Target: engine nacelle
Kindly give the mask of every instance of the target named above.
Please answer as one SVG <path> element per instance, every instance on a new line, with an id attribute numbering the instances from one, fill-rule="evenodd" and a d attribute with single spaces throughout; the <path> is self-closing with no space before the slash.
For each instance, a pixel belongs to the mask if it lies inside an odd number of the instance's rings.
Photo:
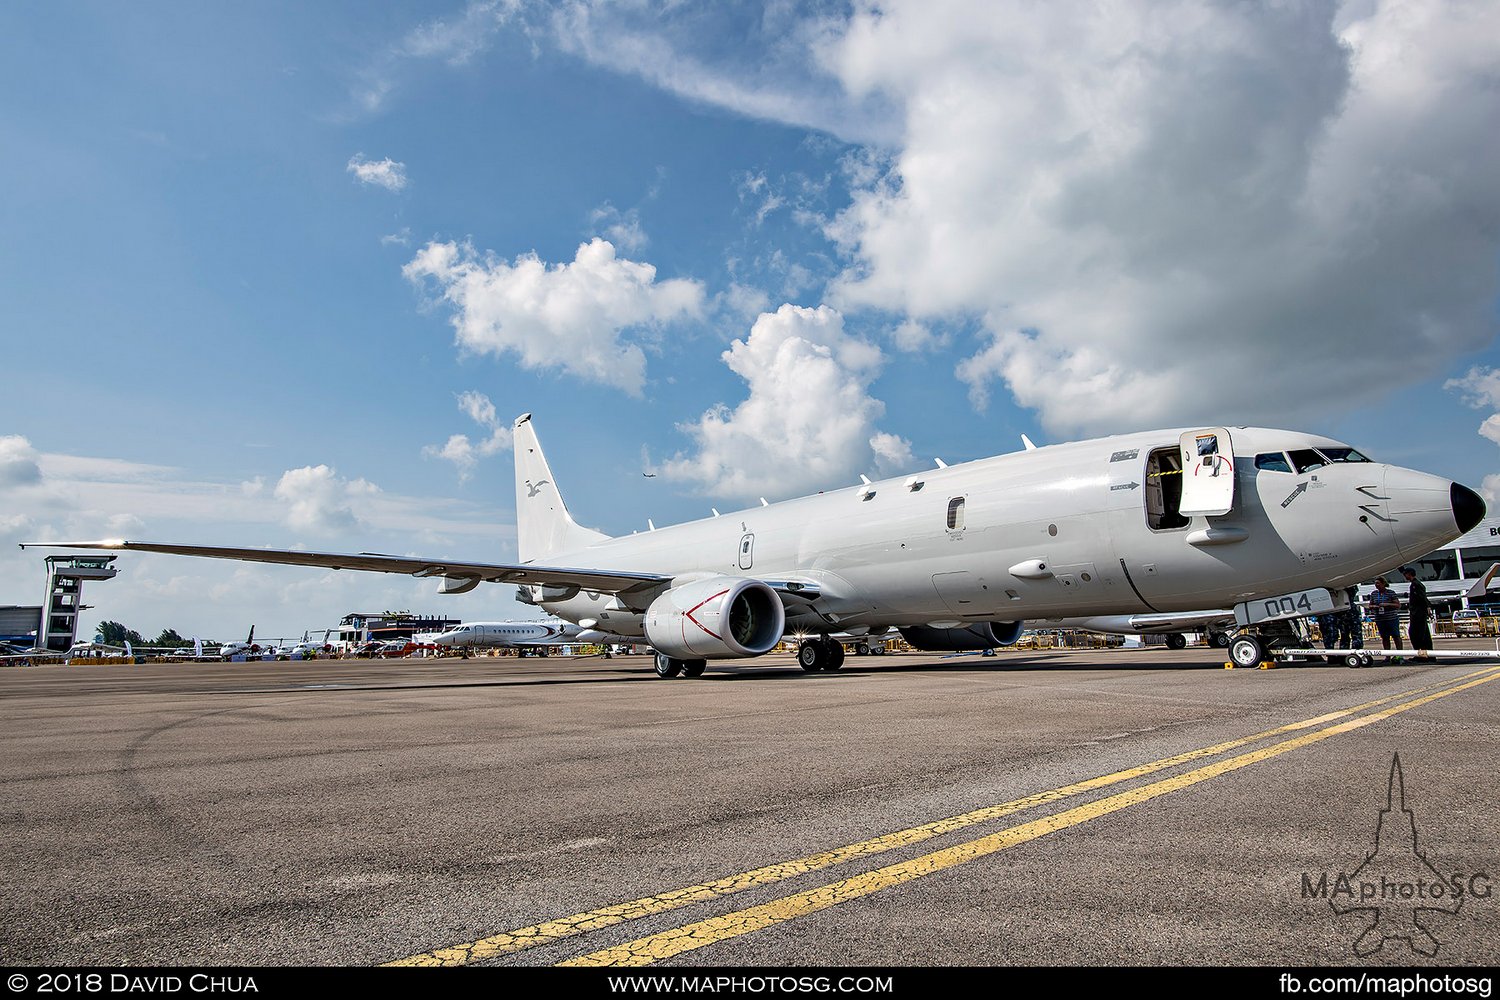
<path id="1" fill-rule="evenodd" d="M 903 627 L 898 630 L 910 645 L 922 651 L 965 651 L 1011 645 L 1019 639 L 1024 623 L 1020 621 L 1010 622 L 987 622 L 961 628 L 939 628 L 928 626 Z"/>
<path id="2" fill-rule="evenodd" d="M 671 589 L 653 601 L 646 612 L 644 624 L 647 639 L 657 651 L 677 659 L 718 659 L 760 656 L 775 647 L 784 634 L 785 612 L 778 594 L 765 583 L 751 579 L 721 576 L 691 582 Z"/>

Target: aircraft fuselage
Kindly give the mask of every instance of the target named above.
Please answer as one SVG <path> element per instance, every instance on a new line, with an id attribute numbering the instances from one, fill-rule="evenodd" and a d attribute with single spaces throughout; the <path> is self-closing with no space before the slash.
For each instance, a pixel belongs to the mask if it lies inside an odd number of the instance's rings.
<path id="1" fill-rule="evenodd" d="M 1037 619 L 1046 617 L 1202 610 L 1313 587 L 1345 587 L 1419 556 L 1463 533 L 1458 507 L 1480 502 L 1471 492 L 1440 477 L 1366 460 L 1331 461 L 1313 468 L 1286 456 L 1350 452 L 1334 440 L 1290 431 L 1233 427 L 1233 507 L 1221 515 L 1176 515 L 1172 476 L 1193 475 L 1198 469 L 1171 468 L 1182 430 L 1147 432 L 1035 449 L 825 493 L 592 544 L 549 556 L 548 563 L 586 568 L 630 567 L 671 575 L 675 586 L 706 575 L 800 581 L 814 586 L 821 596 L 804 611 L 788 605 L 788 628 Z M 640 611 L 628 597 L 582 591 L 561 601 L 537 591 L 537 603 L 564 619 L 639 635 Z"/>

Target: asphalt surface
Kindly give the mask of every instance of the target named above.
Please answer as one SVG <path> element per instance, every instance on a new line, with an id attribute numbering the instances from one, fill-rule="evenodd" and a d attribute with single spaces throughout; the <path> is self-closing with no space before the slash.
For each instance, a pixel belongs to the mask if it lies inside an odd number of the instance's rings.
<path id="1" fill-rule="evenodd" d="M 1500 898 L 1431 901 L 1400 900 L 1397 886 L 1455 877 L 1484 894 L 1500 889 L 1499 663 L 1224 670 L 1221 650 L 1195 649 L 851 658 L 839 674 L 805 676 L 787 656 L 712 668 L 702 679 L 657 680 L 646 657 L 7 668 L 0 671 L 0 830 L 0 962 L 7 964 L 376 964 L 405 959 L 488 965 L 635 961 L 674 965 L 919 964 L 1500 964 Z M 1363 912 L 1336 912 L 1329 899 L 1304 898 L 1303 878 L 1343 872 L 1392 894 Z M 1421 858 L 1413 855 L 1401 812 L 1388 813 L 1379 856 L 1370 862 L 1394 753 L 1399 753 Z"/>

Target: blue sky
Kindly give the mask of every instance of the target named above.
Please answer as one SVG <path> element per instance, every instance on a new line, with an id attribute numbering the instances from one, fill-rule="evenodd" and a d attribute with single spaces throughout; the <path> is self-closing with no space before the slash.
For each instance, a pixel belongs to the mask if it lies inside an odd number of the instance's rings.
<path id="1" fill-rule="evenodd" d="M 1024 431 L 1040 443 L 1173 424 L 1267 423 L 1332 434 L 1384 458 L 1495 490 L 1500 428 L 1496 336 L 1500 219 L 1500 15 L 1492 4 L 1352 2 L 1222 10 L 1164 3 L 1047 7 L 985 3 L 695 5 L 520 1 L 464 4 L 7 4 L 0 8 L 0 285 L 8 376 L 0 403 L 0 602 L 34 603 L 43 585 L 40 557 L 9 544 L 23 539 L 103 536 L 513 558 L 509 421 L 529 410 L 579 520 L 615 533 L 918 466 L 1011 451 Z M 98 617 L 223 637 L 249 626 L 297 636 L 352 609 L 416 608 L 478 618 L 524 614 L 502 587 L 441 599 L 431 583 L 130 555 L 118 580 L 90 592 Z"/>

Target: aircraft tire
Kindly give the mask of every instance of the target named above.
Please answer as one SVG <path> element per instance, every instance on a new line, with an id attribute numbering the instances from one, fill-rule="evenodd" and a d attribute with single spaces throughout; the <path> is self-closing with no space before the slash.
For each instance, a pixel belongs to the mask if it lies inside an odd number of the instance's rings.
<path id="1" fill-rule="evenodd" d="M 1216 648 L 1227 648 L 1230 640 L 1228 634 L 1223 632 L 1214 631 L 1209 633 L 1209 640 L 1211 645 Z"/>
<path id="2" fill-rule="evenodd" d="M 657 653 L 655 657 L 655 667 L 657 675 L 664 679 L 675 678 L 681 671 L 683 666 L 682 661 L 677 660 L 662 653 Z"/>
<path id="3" fill-rule="evenodd" d="M 842 644 L 834 641 L 829 641 L 828 657 L 823 669 L 827 671 L 837 671 L 843 666 L 846 654 Z"/>
<path id="4" fill-rule="evenodd" d="M 1170 633 L 1166 636 L 1165 643 L 1168 648 L 1174 650 L 1178 650 L 1185 649 L 1187 645 L 1187 639 L 1182 633 Z"/>
<path id="5" fill-rule="evenodd" d="M 1232 662 L 1238 667 L 1250 667 L 1257 666 L 1262 660 L 1265 654 L 1265 649 L 1261 640 L 1254 636 L 1241 636 L 1232 641 L 1229 647 L 1229 655 Z"/>
<path id="6" fill-rule="evenodd" d="M 866 642 L 861 642 L 856 645 L 855 653 L 859 656 L 866 656 L 870 654 L 870 647 Z"/>
<path id="7" fill-rule="evenodd" d="M 696 678 L 702 676 L 706 668 L 706 660 L 700 659 L 682 661 L 682 675 L 689 678 Z"/>
<path id="8" fill-rule="evenodd" d="M 798 650 L 798 663 L 806 673 L 815 673 L 823 670 L 828 657 L 820 640 L 810 640 L 803 641 Z"/>

